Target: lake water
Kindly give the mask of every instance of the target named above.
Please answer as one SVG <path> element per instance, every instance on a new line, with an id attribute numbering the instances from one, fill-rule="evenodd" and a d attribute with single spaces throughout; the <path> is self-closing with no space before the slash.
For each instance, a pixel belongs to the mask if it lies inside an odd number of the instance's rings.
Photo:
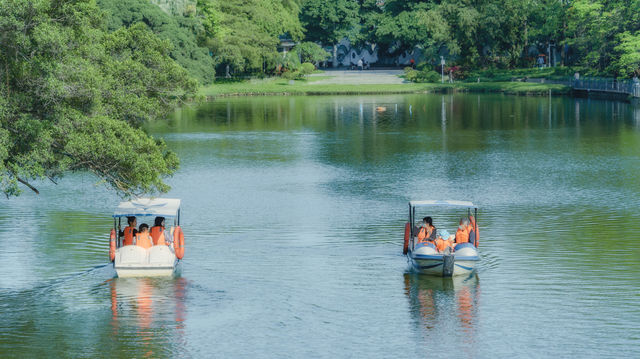
<path id="1" fill-rule="evenodd" d="M 108 235 L 118 197 L 88 175 L 71 174 L 58 185 L 39 183 L 40 193 L 0 201 L 0 232 L 4 240 L 0 248 L 0 357 L 190 357 L 251 358 L 362 357 L 379 358 L 445 357 L 640 357 L 640 108 L 628 103 L 553 97 L 512 97 L 499 95 L 449 94 L 388 96 L 230 98 L 181 109 L 168 121 L 148 126 L 153 135 L 163 137 L 181 159 L 181 168 L 169 181 L 173 188 L 167 196 L 183 199 L 182 221 L 187 246 L 179 277 L 168 279 L 118 279 L 108 260 Z M 430 278 L 410 273 L 401 247 L 409 199 L 463 199 L 478 203 L 482 262 L 476 276 L 452 279 Z M 448 210 L 430 212 L 437 227 L 453 231 L 458 212 Z"/>

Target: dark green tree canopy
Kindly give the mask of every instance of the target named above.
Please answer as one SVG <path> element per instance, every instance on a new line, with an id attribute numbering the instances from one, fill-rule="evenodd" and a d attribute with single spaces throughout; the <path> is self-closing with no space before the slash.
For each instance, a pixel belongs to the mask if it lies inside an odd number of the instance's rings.
<path id="1" fill-rule="evenodd" d="M 207 24 L 215 23 L 200 39 L 202 45 L 208 47 L 212 53 L 220 74 L 225 66 L 229 66 L 232 70 L 244 72 L 266 72 L 274 70 L 278 60 L 277 48 L 279 43 L 279 36 L 286 35 L 295 40 L 299 40 L 303 37 L 302 27 L 298 18 L 299 10 L 298 2 L 293 0 L 198 0 L 198 6 L 199 12 Z"/>
<path id="2" fill-rule="evenodd" d="M 140 129 L 140 124 L 160 117 L 179 103 L 181 99 L 194 93 L 196 85 L 184 69 L 170 58 L 170 43 L 157 37 L 143 23 L 109 33 L 102 24 L 103 14 L 92 0 L 8 0 L 0 3 L 0 189 L 6 196 L 19 194 L 21 183 L 34 190 L 33 180 L 47 178 L 55 180 L 69 171 L 90 171 L 121 194 L 128 195 L 169 190 L 161 177 L 173 174 L 178 165 L 177 157 L 159 140 L 154 139 Z"/>
<path id="3" fill-rule="evenodd" d="M 207 29 L 211 30 L 213 24 L 205 23 L 210 27 L 206 28 L 201 20 L 206 18 L 175 16 L 165 13 L 157 6 L 146 0 L 97 0 L 98 5 L 107 15 L 106 22 L 109 30 L 114 31 L 123 27 L 128 27 L 138 23 L 145 23 L 159 38 L 168 40 L 172 45 L 169 52 L 170 56 L 179 64 L 187 70 L 191 76 L 204 84 L 213 83 L 215 72 L 215 64 L 206 47 L 198 46 L 197 37 L 204 33 Z"/>
<path id="4" fill-rule="evenodd" d="M 332 44 L 338 42 L 344 37 L 348 37 L 354 40 L 358 30 L 360 21 L 359 10 L 359 5 L 357 1 L 349 0 L 304 0 L 301 12 L 301 21 L 306 30 L 305 36 L 308 41 L 315 41 L 324 44 Z"/>

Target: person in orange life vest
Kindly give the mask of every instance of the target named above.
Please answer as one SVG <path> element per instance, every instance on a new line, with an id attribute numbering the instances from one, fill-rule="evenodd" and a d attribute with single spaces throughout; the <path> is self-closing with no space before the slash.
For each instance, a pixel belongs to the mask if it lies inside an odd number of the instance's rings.
<path id="1" fill-rule="evenodd" d="M 164 226 L 165 218 L 163 217 L 156 217 L 155 219 L 154 226 L 150 230 L 150 234 L 152 238 L 154 245 L 168 245 L 168 244 L 165 238 L 164 231 L 165 230 Z"/>
<path id="2" fill-rule="evenodd" d="M 479 243 L 479 229 L 473 215 L 469 216 L 471 232 L 470 230 L 470 237 L 474 237 L 474 241 L 473 244 L 477 247 Z"/>
<path id="3" fill-rule="evenodd" d="M 128 225 L 123 231 L 119 231 L 119 235 L 120 237 L 124 237 L 122 244 L 124 246 L 133 244 L 133 238 L 137 235 L 137 231 L 136 227 L 137 223 L 136 217 L 131 216 L 133 217 L 127 217 Z"/>
<path id="4" fill-rule="evenodd" d="M 418 243 L 427 242 L 433 242 L 436 238 L 437 233 L 437 229 L 433 226 L 431 217 L 424 217 L 423 222 L 418 234 Z"/>
<path id="5" fill-rule="evenodd" d="M 435 240 L 435 244 L 436 248 L 439 252 L 443 252 L 447 247 L 452 247 L 454 246 L 453 241 L 454 236 L 453 235 L 449 235 L 448 231 L 444 230 L 440 231 L 438 231 L 437 239 Z"/>
<path id="6" fill-rule="evenodd" d="M 152 247 L 152 239 L 149 233 L 149 226 L 144 223 L 140 225 L 138 233 L 136 237 L 136 244 L 146 249 Z"/>
<path id="7" fill-rule="evenodd" d="M 475 245 L 475 232 L 468 218 L 461 218 L 460 220 L 458 229 L 456 233 L 455 240 L 456 243 L 470 243 Z"/>

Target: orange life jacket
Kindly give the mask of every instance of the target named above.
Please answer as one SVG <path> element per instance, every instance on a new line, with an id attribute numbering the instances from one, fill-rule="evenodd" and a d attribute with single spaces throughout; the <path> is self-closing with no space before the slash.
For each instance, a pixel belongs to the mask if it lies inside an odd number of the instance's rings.
<path id="1" fill-rule="evenodd" d="M 468 226 L 465 230 L 460 230 L 459 227 L 456 233 L 455 242 L 459 244 L 460 243 L 465 243 L 469 242 L 469 236 L 470 230 Z"/>
<path id="2" fill-rule="evenodd" d="M 133 240 L 135 227 L 128 226 L 124 228 L 124 236 L 123 245 L 131 245 L 133 244 Z"/>
<path id="3" fill-rule="evenodd" d="M 421 227 L 421 228 L 418 234 L 418 243 L 424 242 L 429 236 L 430 238 L 431 231 L 427 232 L 427 227 Z"/>
<path id="4" fill-rule="evenodd" d="M 164 227 L 160 226 L 155 226 L 151 228 L 150 232 L 153 242 L 154 245 L 167 245 L 164 234 Z"/>
<path id="5" fill-rule="evenodd" d="M 451 244 L 449 241 L 442 239 L 436 239 L 435 242 L 436 249 L 440 252 L 444 251 L 448 246 L 451 246 Z"/>
<path id="6" fill-rule="evenodd" d="M 152 247 L 152 239 L 149 235 L 148 233 L 139 233 L 136 238 L 136 244 L 146 249 Z"/>

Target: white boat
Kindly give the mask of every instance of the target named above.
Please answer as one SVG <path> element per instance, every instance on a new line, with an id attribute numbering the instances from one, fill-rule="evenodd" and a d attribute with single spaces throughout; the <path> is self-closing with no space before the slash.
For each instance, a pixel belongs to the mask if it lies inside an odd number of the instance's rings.
<path id="1" fill-rule="evenodd" d="M 156 276 L 172 276 L 178 263 L 184 255 L 184 237 L 180 225 L 180 199 L 152 198 L 139 198 L 134 200 L 120 203 L 113 214 L 114 222 L 114 227 L 111 231 L 110 246 L 110 258 L 119 277 Z M 123 245 L 123 238 L 120 234 L 119 228 L 123 225 L 122 217 L 126 225 L 127 217 L 136 217 L 139 223 L 146 221 L 153 223 L 155 217 L 165 217 L 165 222 L 173 219 L 173 226 L 168 230 L 163 231 L 167 245 L 159 244 L 146 249 L 135 244 L 129 245 Z"/>
<path id="2" fill-rule="evenodd" d="M 406 223 L 405 228 L 404 246 L 403 253 L 408 256 L 412 266 L 417 272 L 429 275 L 445 277 L 464 275 L 468 275 L 475 271 L 480 259 L 479 252 L 477 246 L 479 239 L 477 227 L 477 206 L 468 201 L 434 200 L 429 200 L 425 201 L 409 201 L 409 222 Z M 423 208 L 425 207 L 434 208 L 438 207 L 459 208 L 467 208 L 467 216 L 471 216 L 471 210 L 474 209 L 474 224 L 476 236 L 475 245 L 470 243 L 462 243 L 456 244 L 453 251 L 446 253 L 439 252 L 433 244 L 428 242 L 419 243 L 417 236 L 419 229 L 412 224 L 416 222 L 416 208 Z"/>

